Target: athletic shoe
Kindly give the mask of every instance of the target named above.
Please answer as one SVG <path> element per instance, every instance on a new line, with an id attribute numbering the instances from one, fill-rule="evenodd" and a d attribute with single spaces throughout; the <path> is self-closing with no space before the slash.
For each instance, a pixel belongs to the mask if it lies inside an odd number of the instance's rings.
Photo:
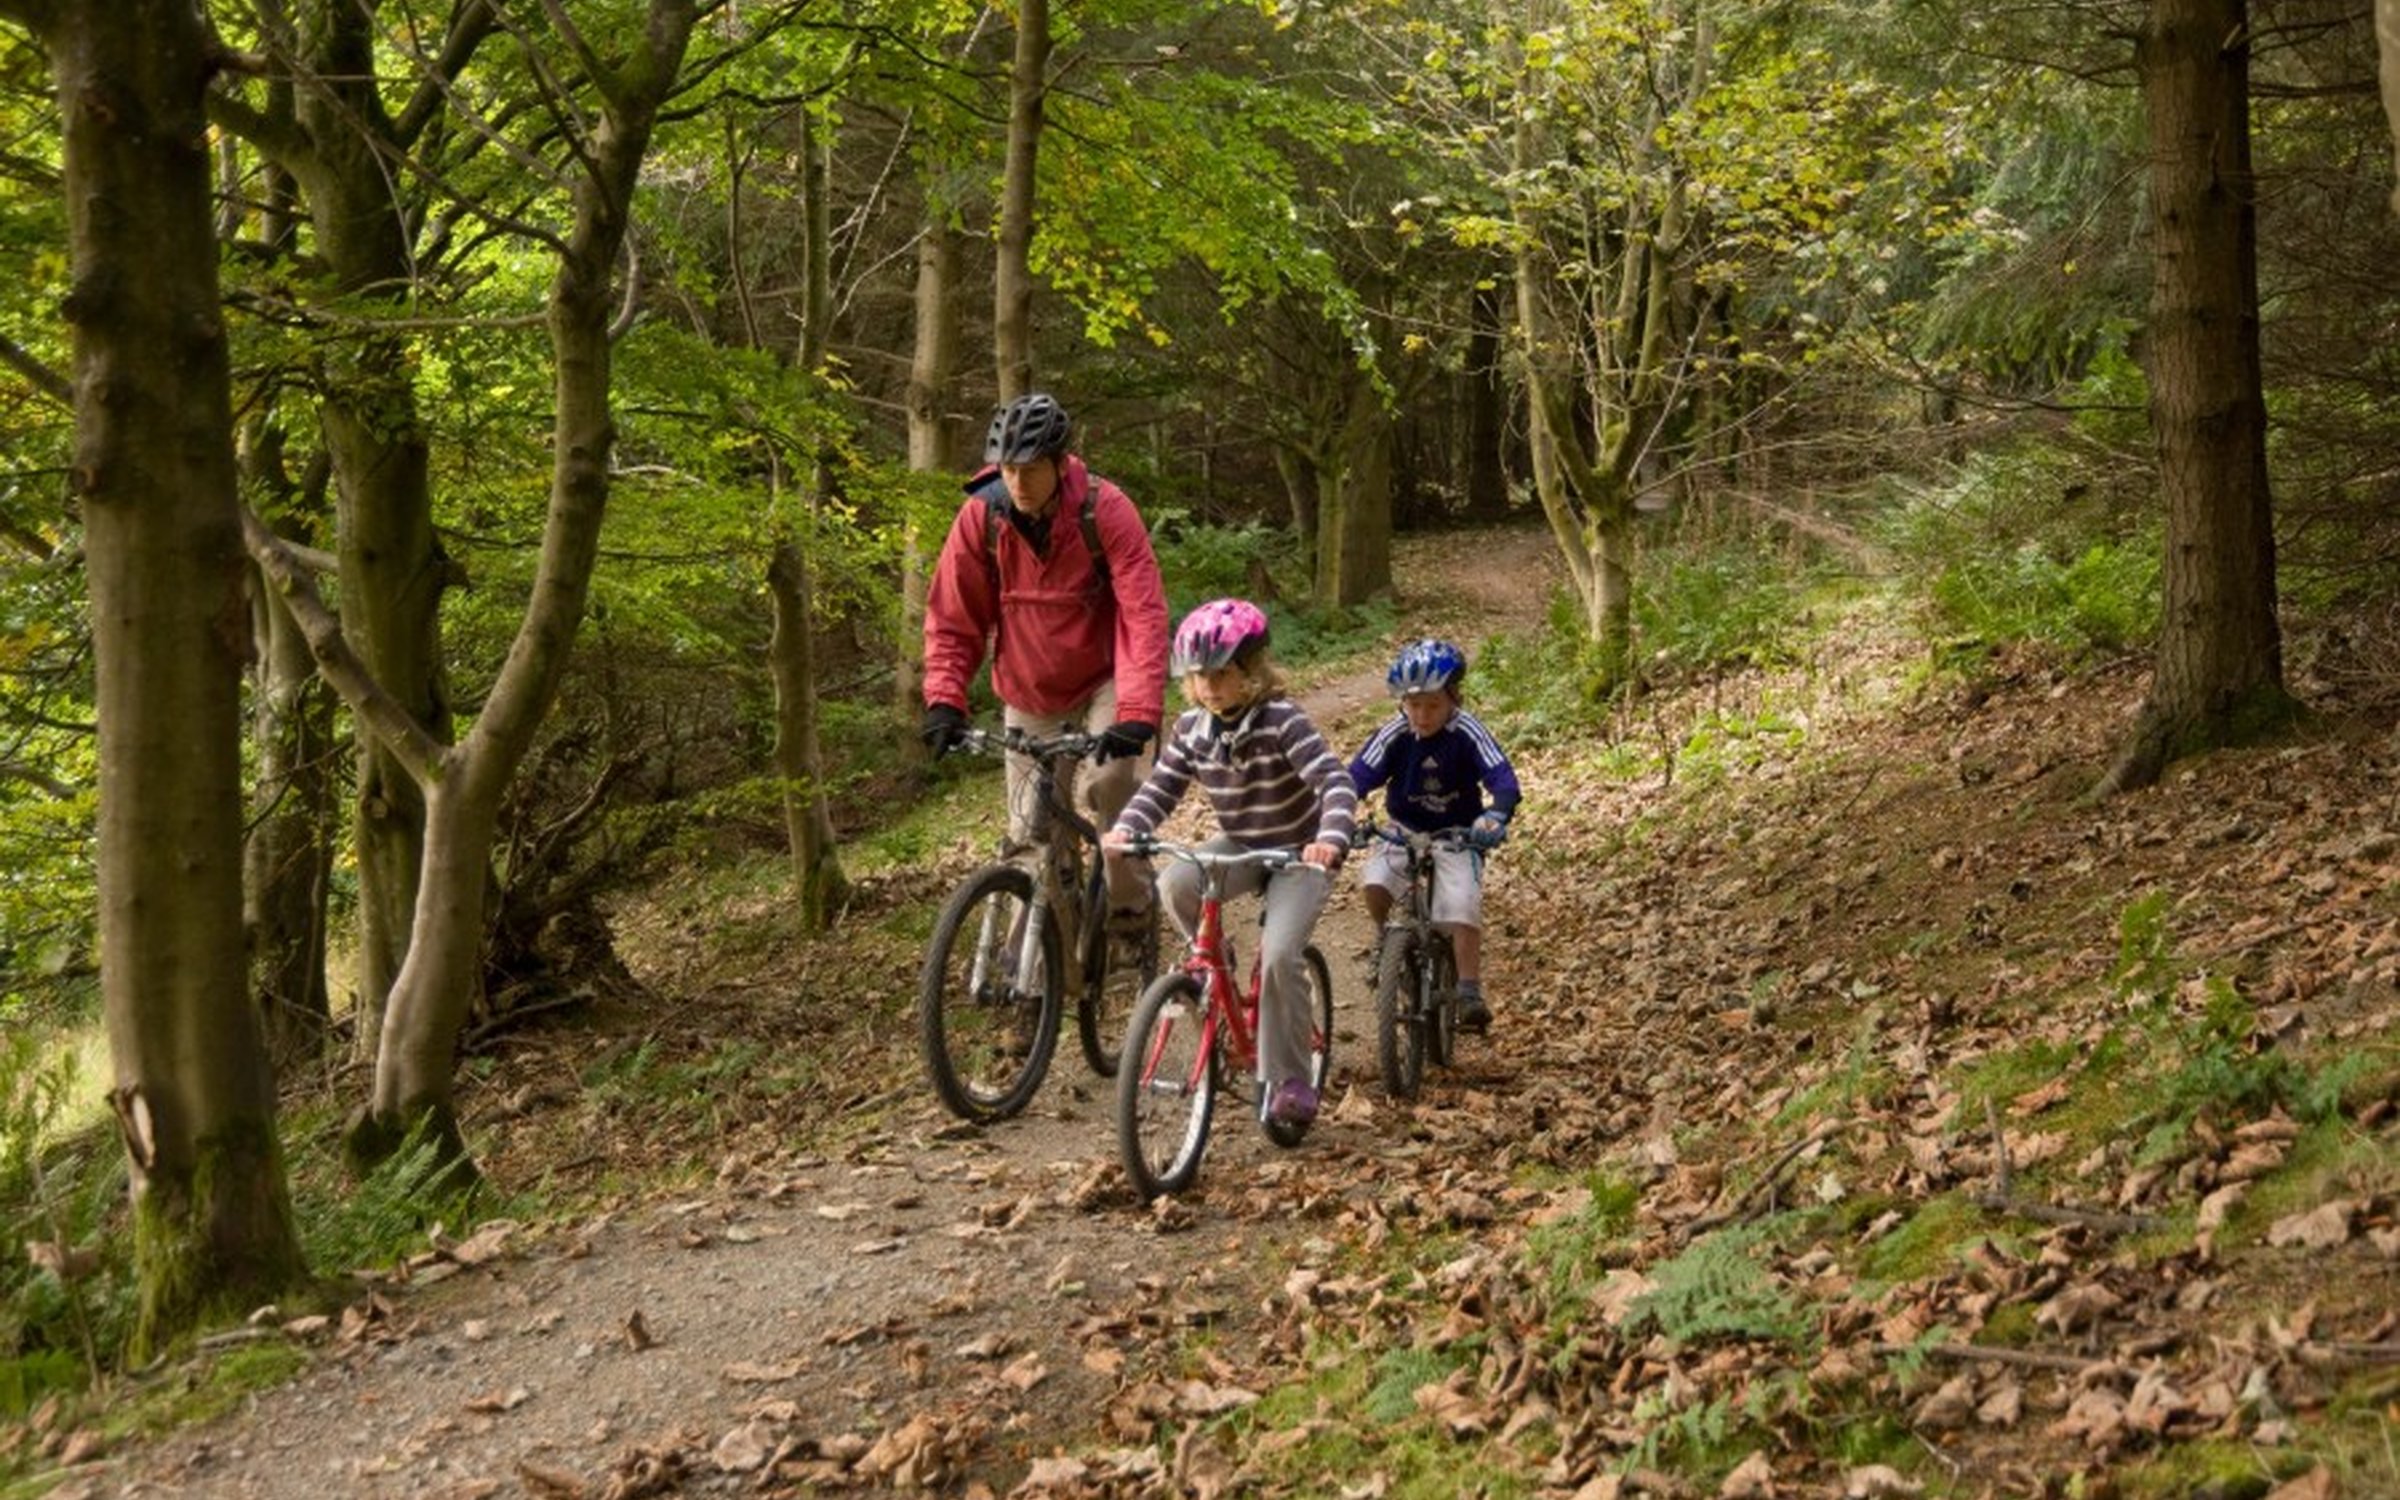
<path id="1" fill-rule="evenodd" d="M 1277 1085 L 1267 1112 L 1269 1123 L 1303 1126 L 1312 1123 L 1318 1113 L 1319 1100 L 1317 1090 L 1304 1079 L 1292 1077 Z"/>
<path id="2" fill-rule="evenodd" d="M 1457 1027 L 1460 1031 L 1480 1034 L 1488 1032 L 1491 1022 L 1491 1011 L 1479 988 L 1471 989 L 1461 986 L 1457 998 Z"/>

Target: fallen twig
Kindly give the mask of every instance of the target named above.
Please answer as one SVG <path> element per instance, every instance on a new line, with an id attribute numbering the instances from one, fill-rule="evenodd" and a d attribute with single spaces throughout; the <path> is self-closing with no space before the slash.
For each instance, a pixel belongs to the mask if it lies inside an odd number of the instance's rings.
<path id="1" fill-rule="evenodd" d="M 2005 1138 L 1993 1102 L 1987 1098 L 1984 1104 L 1994 1143 L 1996 1165 L 1994 1189 L 1973 1200 L 1984 1210 L 2046 1223 L 2076 1225 L 2120 1234 L 2149 1232 L 2166 1227 L 2168 1220 L 2158 1217 L 2035 1202 L 2017 1198 L 2011 1190 L 2012 1174 Z"/>
<path id="2" fill-rule="evenodd" d="M 1786 1168 L 1810 1148 L 1831 1138 L 1849 1123 L 1845 1120 L 1835 1120 L 1821 1124 L 1808 1135 L 1788 1145 L 1732 1205 L 1720 1212 L 1702 1215 L 1688 1222 L 1677 1231 L 1673 1242 L 1680 1247 L 1701 1234 L 1748 1216 L 1752 1200 L 1773 1188 Z"/>

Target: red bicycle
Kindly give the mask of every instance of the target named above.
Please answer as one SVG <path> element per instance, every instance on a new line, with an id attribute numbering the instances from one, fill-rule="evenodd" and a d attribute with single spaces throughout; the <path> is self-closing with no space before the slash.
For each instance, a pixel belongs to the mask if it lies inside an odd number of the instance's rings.
<path id="1" fill-rule="evenodd" d="M 1207 1143 L 1218 1092 L 1236 1078 L 1255 1078 L 1261 972 L 1254 958 L 1246 987 L 1236 986 L 1237 960 L 1222 919 L 1227 871 L 1246 864 L 1274 871 L 1302 862 L 1296 850 L 1216 851 L 1146 836 L 1133 838 L 1124 851 L 1133 856 L 1164 855 L 1194 864 L 1204 876 L 1198 929 L 1180 966 L 1162 974 L 1144 993 L 1129 1024 L 1117 1073 L 1116 1113 L 1121 1155 L 1136 1195 L 1143 1201 L 1185 1189 L 1196 1178 Z M 1312 943 L 1302 952 L 1312 1030 L 1309 1080 L 1321 1093 L 1330 1075 L 1333 1028 L 1331 976 L 1322 952 Z M 1295 1147 L 1306 1134 L 1307 1124 L 1261 1119 L 1267 1134 L 1279 1147 Z"/>

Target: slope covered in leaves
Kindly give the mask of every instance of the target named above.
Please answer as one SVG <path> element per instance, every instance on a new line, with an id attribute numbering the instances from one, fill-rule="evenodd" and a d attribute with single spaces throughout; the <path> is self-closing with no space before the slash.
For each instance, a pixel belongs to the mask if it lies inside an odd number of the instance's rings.
<path id="1" fill-rule="evenodd" d="M 920 1083 L 909 1004 L 930 908 L 988 845 L 976 798 L 862 884 L 834 939 L 794 940 L 775 864 L 688 871 L 618 917 L 646 995 L 500 1041 L 463 1090 L 479 1148 L 499 1181 L 547 1184 L 547 1219 L 435 1239 L 414 1265 L 371 1272 L 346 1316 L 280 1325 L 320 1357 L 239 1418 L 116 1455 L 67 1418 L 27 1440 L 80 1455 L 86 1491 L 318 1494 L 329 1472 L 356 1494 L 1228 1496 L 2378 1495 L 2400 1493 L 2393 1451 L 2400 1190 L 2393 1122 L 2400 1050 L 2400 749 L 2385 718 L 2189 764 L 2140 797 L 2083 801 L 2140 688 L 2131 667 L 2073 676 L 2006 662 L 1971 688 L 1922 681 L 1918 648 L 1862 611 L 1792 667 L 1657 694 L 1597 728 L 1503 724 L 1531 796 L 1488 895 L 1497 1028 L 1407 1104 L 1380 1089 L 1361 974 L 1371 938 L 1346 895 L 1318 931 L 1336 963 L 1342 1038 L 1331 1107 L 1300 1151 L 1276 1152 L 1229 1109 L 1193 1192 L 1137 1208 L 1115 1163 L 1103 1086 L 1066 1049 L 1033 1112 L 985 1132 L 948 1123 Z M 1532 629 L 1540 536 L 1407 548 L 1402 618 L 1469 639 Z M 1377 661 L 1305 686 L 1312 709 L 1349 745 L 1385 710 Z"/>

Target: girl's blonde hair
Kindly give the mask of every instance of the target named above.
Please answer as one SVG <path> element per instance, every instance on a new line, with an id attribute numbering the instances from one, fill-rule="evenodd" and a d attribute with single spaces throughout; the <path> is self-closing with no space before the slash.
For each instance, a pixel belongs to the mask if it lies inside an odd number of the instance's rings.
<path id="1" fill-rule="evenodd" d="M 1247 663 L 1237 664 L 1250 690 L 1243 703 L 1244 708 L 1263 700 L 1284 695 L 1287 690 L 1287 680 L 1268 648 L 1259 648 Z M 1182 678 L 1181 687 L 1186 700 L 1194 706 L 1201 706 L 1193 687 L 1194 680 L 1202 674 L 1189 672 Z"/>

